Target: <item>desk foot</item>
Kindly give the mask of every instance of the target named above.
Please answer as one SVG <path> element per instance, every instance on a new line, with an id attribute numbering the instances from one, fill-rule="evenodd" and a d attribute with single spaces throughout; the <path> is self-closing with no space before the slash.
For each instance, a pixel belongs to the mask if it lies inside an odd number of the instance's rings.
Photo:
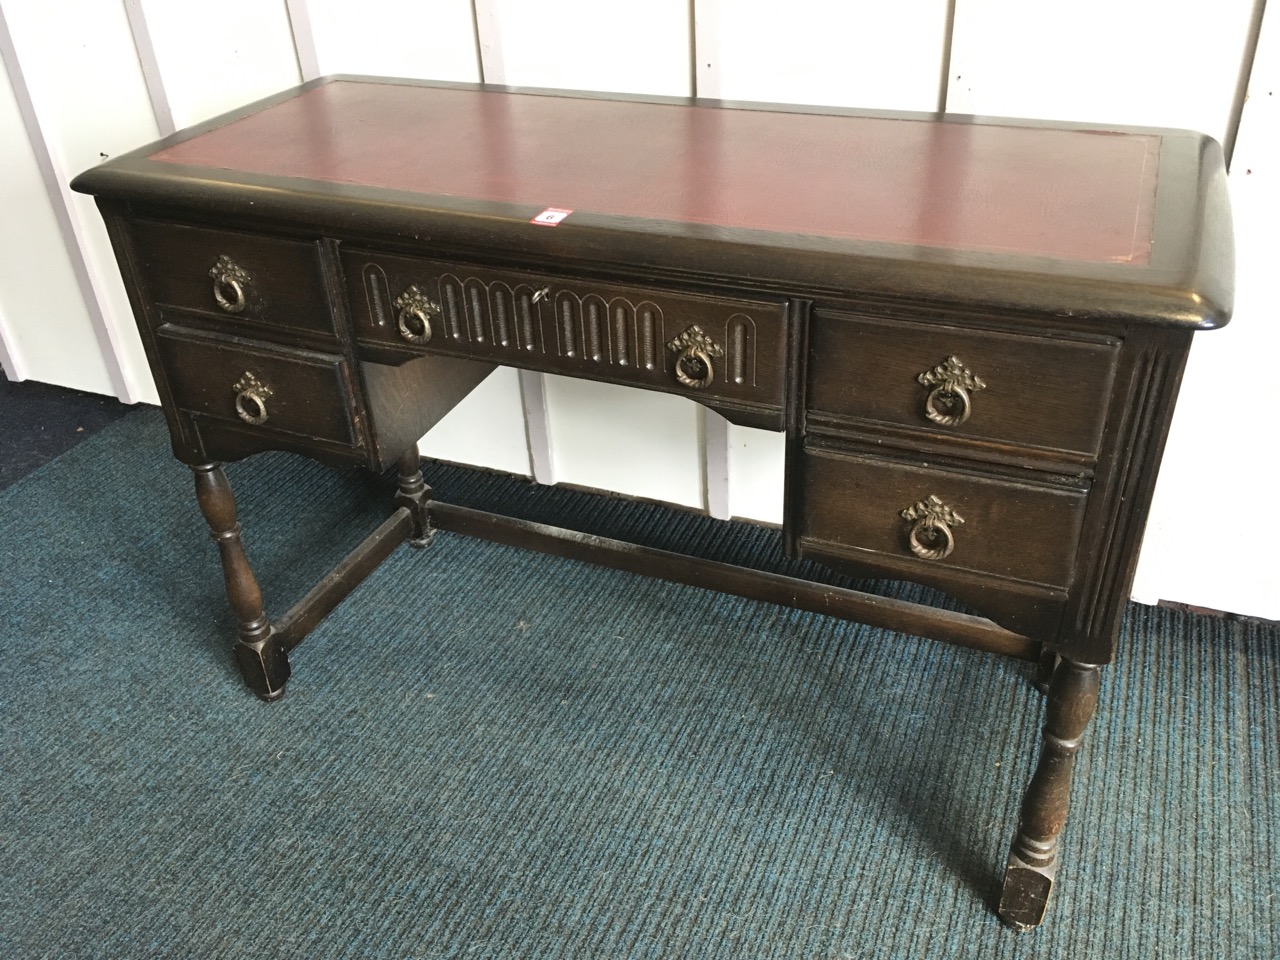
<path id="1" fill-rule="evenodd" d="M 192 466 L 199 507 L 209 526 L 212 539 L 218 544 L 227 597 L 238 622 L 238 638 L 235 645 L 235 655 L 246 683 L 262 700 L 271 701 L 282 697 L 290 672 L 287 652 L 265 614 L 260 589 L 244 550 L 234 497 L 222 465 L 213 463 Z"/>
<path id="2" fill-rule="evenodd" d="M 1036 866 L 1026 863 L 1015 853 L 1011 852 L 1008 857 L 999 907 L 1000 918 L 1009 927 L 1020 932 L 1029 931 L 1040 925 L 1045 918 L 1057 868 L 1056 861 L 1048 866 Z"/>
<path id="3" fill-rule="evenodd" d="M 435 536 L 435 530 L 431 524 L 428 507 L 431 497 L 431 488 L 426 485 L 421 470 L 421 459 L 418 445 L 414 442 L 400 457 L 398 463 L 398 487 L 395 499 L 396 505 L 406 507 L 410 512 L 414 526 L 408 542 L 415 548 L 424 548 L 430 545 Z"/>
<path id="4" fill-rule="evenodd" d="M 1065 824 L 1075 758 L 1083 744 L 1085 730 L 1097 706 L 1100 683 L 1100 667 L 1058 658 L 1049 686 L 1047 712 L 1041 756 L 1023 802 L 1019 828 L 1008 859 L 998 913 L 1007 924 L 1017 930 L 1028 930 L 1040 924 L 1045 917 L 1058 863 L 1058 838 Z"/>
<path id="5" fill-rule="evenodd" d="M 234 648 L 237 661 L 245 682 L 258 697 L 265 702 L 273 702 L 282 698 L 285 692 L 285 685 L 290 676 L 291 670 L 287 650 L 274 630 L 265 640 L 249 643 L 237 641 Z"/>

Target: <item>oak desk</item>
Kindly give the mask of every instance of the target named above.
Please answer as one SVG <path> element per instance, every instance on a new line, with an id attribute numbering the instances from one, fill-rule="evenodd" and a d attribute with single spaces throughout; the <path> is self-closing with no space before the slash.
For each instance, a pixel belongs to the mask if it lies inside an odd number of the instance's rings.
<path id="1" fill-rule="evenodd" d="M 194 468 L 199 503 L 220 549 L 228 596 L 240 624 L 235 650 L 247 683 L 264 700 L 280 697 L 289 674 L 288 651 L 404 538 L 425 546 L 435 529 L 457 530 L 1036 659 L 1051 673 L 1044 741 L 1006 869 L 1000 915 L 1016 928 L 1041 922 L 1052 885 L 1073 762 L 1097 699 L 1100 666 L 1111 660 L 1191 333 L 1227 322 L 1231 303 L 1232 247 L 1222 154 L 1210 138 L 1169 130 L 1096 130 L 1034 123 L 526 91 L 336 77 L 308 84 L 90 170 L 73 187 L 96 195 L 114 244 L 179 459 Z M 416 440 L 499 364 L 684 394 L 738 423 L 786 432 L 785 544 L 788 552 L 850 571 L 928 583 L 964 600 L 983 617 L 951 613 L 556 530 L 434 502 L 421 476 Z M 399 491 L 392 516 L 282 619 L 270 621 L 240 539 L 234 500 L 220 464 L 271 448 L 380 471 L 398 463 Z"/>

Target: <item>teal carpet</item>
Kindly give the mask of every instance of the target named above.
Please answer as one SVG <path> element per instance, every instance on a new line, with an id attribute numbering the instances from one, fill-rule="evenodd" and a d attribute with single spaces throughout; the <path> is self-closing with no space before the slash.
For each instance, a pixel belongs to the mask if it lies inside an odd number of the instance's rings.
<path id="1" fill-rule="evenodd" d="M 133 413 L 0 494 L 0 958 L 716 958 L 1278 958 L 1280 949 L 1280 638 L 1274 628 L 1133 606 L 1081 764 L 1058 889 L 1047 926 L 1021 936 L 1002 927 L 990 909 L 1042 719 L 1028 664 L 444 534 L 426 552 L 401 549 L 296 651 L 289 695 L 269 707 L 245 693 L 231 667 L 221 578 L 184 469 L 171 460 L 158 414 Z M 230 467 L 250 550 L 276 614 L 385 513 L 381 481 L 273 454 Z M 536 509 L 591 519 L 577 497 L 443 468 L 445 499 L 526 496 Z M 765 552 L 771 534 L 676 517 L 661 534 L 721 554 Z M 606 503 L 599 514 L 625 527 L 643 508 Z"/>

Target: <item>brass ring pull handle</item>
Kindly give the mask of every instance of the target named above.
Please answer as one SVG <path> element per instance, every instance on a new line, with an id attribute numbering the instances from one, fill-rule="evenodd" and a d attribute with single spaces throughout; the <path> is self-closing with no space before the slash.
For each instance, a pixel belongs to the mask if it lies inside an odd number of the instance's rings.
<path id="1" fill-rule="evenodd" d="M 676 377 L 681 384 L 692 389 L 703 389 L 713 381 L 714 375 L 711 358 L 706 351 L 698 347 L 690 346 L 683 351 L 677 359 L 675 369 Z"/>
<path id="2" fill-rule="evenodd" d="M 216 263 L 209 271 L 209 275 L 213 282 L 212 289 L 215 300 L 220 308 L 229 314 L 240 314 L 247 306 L 246 293 L 252 279 L 247 271 L 225 255 L 219 257 Z"/>
<path id="3" fill-rule="evenodd" d="M 411 285 L 393 302 L 397 312 L 397 328 L 403 340 L 415 344 L 424 344 L 430 341 L 432 336 L 431 321 L 441 315 L 440 306 L 432 300 L 416 285 Z"/>
<path id="4" fill-rule="evenodd" d="M 925 415 L 931 422 L 944 426 L 958 426 L 968 420 L 972 411 L 971 393 L 985 389 L 985 383 L 964 366 L 957 357 L 951 356 L 942 364 L 917 376 L 918 383 L 931 388 L 925 402 Z"/>
<path id="5" fill-rule="evenodd" d="M 235 404 L 236 413 L 241 420 L 252 425 L 262 425 L 268 418 L 266 402 L 273 394 L 272 389 L 266 384 L 258 380 L 252 373 L 246 372 L 232 388 L 236 391 Z"/>
<path id="6" fill-rule="evenodd" d="M 915 522 L 909 530 L 909 542 L 912 552 L 923 559 L 936 560 L 945 558 L 954 550 L 955 544 L 954 535 L 948 525 L 939 521 L 924 519 Z"/>
<path id="7" fill-rule="evenodd" d="M 929 393 L 926 399 L 926 417 L 932 422 L 946 426 L 955 426 L 963 423 L 969 418 L 972 409 L 970 395 L 964 387 L 956 382 L 937 385 Z"/>
<path id="8" fill-rule="evenodd" d="M 667 348 L 677 354 L 675 365 L 675 374 L 678 381 L 683 385 L 692 389 L 703 389 L 710 385 L 714 380 L 713 358 L 723 357 L 723 349 L 717 344 L 695 324 L 667 343 Z"/>
<path id="9" fill-rule="evenodd" d="M 952 528 L 963 524 L 964 520 L 951 508 L 947 506 L 936 496 L 931 496 L 900 512 L 900 516 L 911 524 L 908 533 L 908 544 L 912 552 L 921 559 L 932 560 L 944 559 L 952 553 L 956 544 Z"/>

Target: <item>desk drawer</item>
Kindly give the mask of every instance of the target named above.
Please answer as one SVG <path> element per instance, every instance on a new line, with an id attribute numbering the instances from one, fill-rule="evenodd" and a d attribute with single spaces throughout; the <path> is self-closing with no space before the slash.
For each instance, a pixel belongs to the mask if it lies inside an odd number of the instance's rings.
<path id="1" fill-rule="evenodd" d="M 342 358 L 321 352 L 276 348 L 271 345 L 165 324 L 157 331 L 157 341 L 176 404 L 187 413 L 241 424 L 267 435 L 275 433 L 304 436 L 351 446 L 356 442 L 350 405 L 352 392 Z"/>
<path id="2" fill-rule="evenodd" d="M 265 330 L 298 331 L 334 335 L 334 328 L 316 244 L 212 229 L 141 220 L 130 224 L 148 297 L 161 306 L 182 309 Z"/>
<path id="3" fill-rule="evenodd" d="M 810 448 L 805 451 L 803 466 L 804 508 L 802 542 L 873 566 L 882 557 L 895 572 L 926 571 L 935 582 L 939 571 L 964 571 L 1062 589 L 1070 586 L 1087 494 L 1083 489 L 1051 486 L 824 448 Z"/>
<path id="4" fill-rule="evenodd" d="M 995 441 L 1094 458 L 1099 450 L 1120 343 L 1113 340 L 1054 339 L 949 326 L 819 312 L 811 328 L 811 379 L 808 401 L 812 429 L 820 430 L 823 419 L 872 422 L 923 429 L 935 435 Z"/>
<path id="5" fill-rule="evenodd" d="M 451 353 L 529 368 L 684 393 L 694 398 L 781 410 L 785 377 L 785 304 L 780 301 L 713 296 L 364 252 L 344 249 L 342 259 L 356 335 L 362 342 L 421 352 Z"/>

